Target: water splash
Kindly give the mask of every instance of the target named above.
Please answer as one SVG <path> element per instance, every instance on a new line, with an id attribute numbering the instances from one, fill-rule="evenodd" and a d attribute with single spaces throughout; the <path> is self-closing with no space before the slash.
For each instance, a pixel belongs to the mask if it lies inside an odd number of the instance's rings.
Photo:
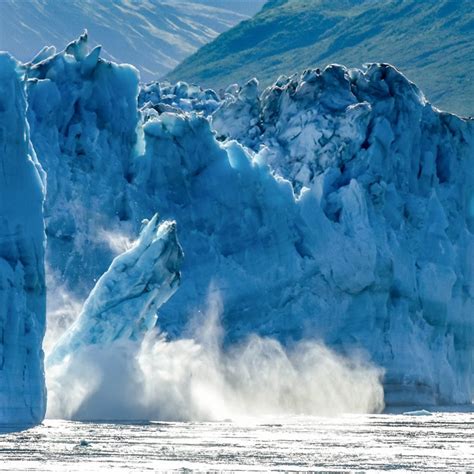
<path id="1" fill-rule="evenodd" d="M 59 366 L 51 368 L 47 374 L 49 397 L 48 418 L 82 419 L 213 420 L 251 416 L 299 414 L 331 416 L 343 413 L 359 413 L 380 412 L 383 408 L 382 370 L 368 363 L 360 354 L 349 358 L 339 355 L 318 341 L 303 341 L 288 349 L 274 339 L 251 335 L 243 343 L 223 348 L 220 318 L 223 307 L 218 295 L 210 298 L 207 313 L 193 322 L 194 332 L 191 337 L 170 341 L 163 335 L 152 330 L 142 342 L 121 341 L 110 344 L 106 347 L 90 346 L 68 358 Z"/>

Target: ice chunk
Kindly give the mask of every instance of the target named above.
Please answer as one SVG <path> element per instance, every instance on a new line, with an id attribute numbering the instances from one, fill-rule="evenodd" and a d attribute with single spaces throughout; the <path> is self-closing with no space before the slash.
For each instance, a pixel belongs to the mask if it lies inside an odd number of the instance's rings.
<path id="1" fill-rule="evenodd" d="M 238 93 L 232 89 L 236 95 L 229 94 L 219 108 L 213 113 L 212 118 L 213 127 L 217 130 L 220 136 L 237 139 L 242 143 L 246 145 L 255 141 L 256 137 L 261 134 L 261 130 L 258 125 L 259 119 L 259 114 L 260 100 L 258 88 L 258 80 L 255 77 L 245 84 Z"/>
<path id="2" fill-rule="evenodd" d="M 168 300 L 178 287 L 180 279 L 179 270 L 183 256 L 180 245 L 177 240 L 175 222 L 168 221 L 158 224 L 158 218 L 156 214 L 144 227 L 138 240 L 133 247 L 115 258 L 107 272 L 101 277 L 86 301 L 80 315 L 73 325 L 63 336 L 53 349 L 47 360 L 47 365 L 54 365 L 62 362 L 65 357 L 72 355 L 82 347 L 95 345 L 104 346 L 119 339 L 132 340 L 140 340 L 156 322 L 156 313 L 159 307 Z"/>
<path id="3" fill-rule="evenodd" d="M 432 416 L 432 413 L 424 409 L 420 410 L 418 410 L 403 412 L 403 415 L 412 416 Z"/>

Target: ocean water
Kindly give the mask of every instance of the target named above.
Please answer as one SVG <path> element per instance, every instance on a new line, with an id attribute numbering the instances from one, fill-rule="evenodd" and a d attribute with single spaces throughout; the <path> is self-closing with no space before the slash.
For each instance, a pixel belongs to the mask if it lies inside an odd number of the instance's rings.
<path id="1" fill-rule="evenodd" d="M 216 422 L 106 422 L 102 423 L 47 420 L 40 426 L 22 432 L 0 435 L 0 472 L 100 472 L 215 471 L 338 471 L 342 470 L 369 471 L 469 472 L 474 470 L 474 414 L 470 408 L 462 412 L 438 412 L 423 416 L 409 415 L 398 413 L 375 415 L 350 415 L 333 418 L 303 416 L 231 420 Z"/>

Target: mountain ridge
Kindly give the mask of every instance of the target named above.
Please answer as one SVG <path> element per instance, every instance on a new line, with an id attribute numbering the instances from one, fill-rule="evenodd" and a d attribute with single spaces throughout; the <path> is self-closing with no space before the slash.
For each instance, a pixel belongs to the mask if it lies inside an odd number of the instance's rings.
<path id="1" fill-rule="evenodd" d="M 186 59 L 165 77 L 172 82 L 181 80 L 216 89 L 225 87 L 234 82 L 242 84 L 256 76 L 264 87 L 270 85 L 273 79 L 281 74 L 290 75 L 310 67 L 323 67 L 330 63 L 344 64 L 351 67 L 359 67 L 366 63 L 391 63 L 420 87 L 435 107 L 465 116 L 474 115 L 474 83 L 469 75 L 470 65 L 474 60 L 474 4 L 465 0 L 456 1 L 444 0 L 439 2 L 407 0 L 385 0 L 376 3 L 370 0 L 331 2 L 327 0 L 308 2 L 301 0 L 271 0 L 252 18 L 227 31 Z"/>
<path id="2" fill-rule="evenodd" d="M 44 45 L 52 45 L 60 49 L 66 38 L 77 36 L 87 29 L 92 37 L 91 45 L 102 45 L 102 56 L 115 62 L 133 64 L 140 70 L 142 81 L 157 79 L 175 66 L 188 55 L 216 36 L 257 11 L 263 0 L 240 2 L 212 2 L 201 0 L 146 0 L 139 2 L 127 0 L 100 1 L 86 0 L 70 0 L 66 2 L 56 2 L 49 0 L 31 0 L 27 2 L 17 2 L 13 0 L 1 0 L 0 5 L 0 50 L 7 50 L 18 59 L 24 62 L 31 60 Z"/>

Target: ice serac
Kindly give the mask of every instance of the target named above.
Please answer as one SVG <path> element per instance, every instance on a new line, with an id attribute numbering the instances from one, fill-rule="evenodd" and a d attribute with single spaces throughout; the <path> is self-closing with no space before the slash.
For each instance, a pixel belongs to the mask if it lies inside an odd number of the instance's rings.
<path id="1" fill-rule="evenodd" d="M 38 162 L 29 138 L 29 131 L 26 119 L 26 105 L 24 85 L 20 77 L 20 65 L 6 53 L 0 53 L 0 430 L 6 425 L 31 425 L 41 422 L 45 413 L 45 391 L 42 344 L 45 328 L 45 301 L 44 244 L 45 238 L 43 218 L 44 174 Z"/>
<path id="2" fill-rule="evenodd" d="M 181 248 L 177 240 L 175 223 L 169 220 L 158 225 L 158 218 L 156 214 L 149 222 L 145 222 L 139 238 L 132 248 L 115 258 L 107 271 L 99 280 L 86 301 L 79 317 L 59 341 L 47 359 L 47 365 L 53 365 L 62 362 L 66 357 L 74 355 L 79 349 L 89 346 L 105 347 L 109 344 L 120 339 L 126 340 L 141 341 L 147 331 L 156 325 L 156 314 L 159 307 L 168 300 L 178 287 L 180 279 L 179 271 L 183 256 Z"/>

